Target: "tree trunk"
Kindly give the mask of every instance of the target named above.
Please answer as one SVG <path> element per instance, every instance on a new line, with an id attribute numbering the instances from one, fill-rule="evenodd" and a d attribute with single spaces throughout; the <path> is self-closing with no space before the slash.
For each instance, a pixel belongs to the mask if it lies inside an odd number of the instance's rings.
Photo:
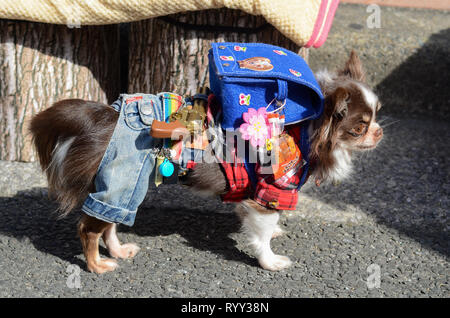
<path id="1" fill-rule="evenodd" d="M 121 41 L 119 25 L 85 27 L 72 29 L 67 26 L 4 20 L 0 20 L 0 160 L 34 161 L 36 159 L 31 145 L 31 137 L 28 133 L 28 123 L 32 116 L 57 101 L 66 98 L 79 98 L 108 103 L 114 101 L 128 86 L 128 92 L 154 93 L 164 91 L 171 91 L 183 94 L 193 94 L 202 86 L 208 83 L 208 59 L 207 55 L 211 42 L 229 41 L 242 42 L 259 42 L 272 43 L 299 53 L 300 48 L 276 30 L 261 17 L 253 16 L 238 10 L 220 9 L 183 13 L 169 16 L 170 21 L 165 18 L 158 18 L 131 23 L 128 30 L 128 47 Z M 306 58 L 307 50 L 301 48 L 301 54 Z M 197 25 L 197 27 L 191 27 L 182 23 Z M 226 27 L 233 27 L 232 33 Z M 124 62 L 130 66 L 124 68 Z"/>
<path id="2" fill-rule="evenodd" d="M 170 91 L 182 94 L 192 94 L 198 91 L 199 87 L 209 83 L 208 72 L 208 52 L 211 42 L 264 42 L 284 47 L 295 52 L 299 52 L 300 48 L 270 25 L 262 17 L 249 15 L 239 10 L 223 9 L 181 13 L 169 16 L 175 23 L 169 22 L 165 19 L 157 18 L 132 23 L 130 28 L 129 53 L 129 79 L 128 92 L 154 93 L 164 91 Z M 225 26 L 242 28 L 240 33 L 223 31 L 216 28 Z M 204 26 L 191 31 L 182 23 L 187 23 Z M 303 55 L 308 51 L 304 50 Z"/>
<path id="3" fill-rule="evenodd" d="M 5 160 L 35 161 L 31 145 L 31 137 L 28 133 L 28 123 L 32 116 L 60 99 L 69 98 L 79 98 L 108 103 L 119 95 L 119 55 L 118 26 L 86 27 L 71 29 L 66 26 L 2 20 L 0 24 L 0 159 Z"/>

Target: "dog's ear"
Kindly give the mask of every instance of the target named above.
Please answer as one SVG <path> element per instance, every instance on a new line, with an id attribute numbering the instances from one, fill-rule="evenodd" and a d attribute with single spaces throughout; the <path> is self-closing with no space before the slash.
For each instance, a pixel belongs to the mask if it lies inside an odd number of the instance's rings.
<path id="1" fill-rule="evenodd" d="M 343 87 L 338 87 L 329 97 L 329 101 L 328 101 L 331 105 L 327 106 L 329 107 L 328 111 L 330 116 L 334 118 L 339 120 L 343 118 L 347 115 L 348 111 L 348 104 L 350 99 L 350 95 L 347 89 Z"/>
<path id="2" fill-rule="evenodd" d="M 325 155 L 329 154 L 335 146 L 337 141 L 336 136 L 336 132 L 342 119 L 347 115 L 349 99 L 350 94 L 346 88 L 342 87 L 338 87 L 333 93 L 326 97 L 325 104 L 324 114 L 321 119 L 317 124 L 315 132 L 314 141 L 312 145 L 311 152 L 312 156 L 316 158 L 321 158 Z"/>
<path id="3" fill-rule="evenodd" d="M 345 67 L 338 72 L 339 75 L 348 76 L 356 80 L 363 82 L 365 82 L 365 73 L 363 69 L 362 64 L 359 57 L 356 52 L 352 50 L 349 58 L 345 65 Z"/>

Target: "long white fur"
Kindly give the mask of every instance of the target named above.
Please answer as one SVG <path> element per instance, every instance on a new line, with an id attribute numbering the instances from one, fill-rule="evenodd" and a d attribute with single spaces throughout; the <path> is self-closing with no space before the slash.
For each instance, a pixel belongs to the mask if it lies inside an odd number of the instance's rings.
<path id="1" fill-rule="evenodd" d="M 247 237 L 250 245 L 254 250 L 259 263 L 265 269 L 276 271 L 289 267 L 291 263 L 290 259 L 285 256 L 274 254 L 271 248 L 270 243 L 273 236 L 278 234 L 280 228 L 277 224 L 279 217 L 279 213 L 277 212 L 262 214 L 250 206 L 244 201 L 241 204 L 247 212 L 243 218 L 242 223 L 243 230 Z"/>
<path id="2" fill-rule="evenodd" d="M 63 166 L 67 153 L 76 137 L 71 137 L 66 140 L 62 142 L 58 142 L 52 154 L 52 159 L 47 169 L 52 178 L 60 184 L 62 184 L 64 176 L 63 170 Z"/>
<path id="3" fill-rule="evenodd" d="M 333 81 L 332 77 L 336 74 L 333 72 L 331 72 L 326 69 L 322 69 L 315 73 L 315 76 L 318 82 L 320 83 L 321 87 L 323 87 L 325 83 L 329 83 L 333 82 Z"/>
<path id="4" fill-rule="evenodd" d="M 355 82 L 357 83 L 355 83 L 361 91 L 365 101 L 367 105 L 369 105 L 374 113 L 376 112 L 377 102 L 378 104 L 378 98 L 373 91 L 363 85 L 363 84 Z"/>
<path id="5" fill-rule="evenodd" d="M 339 182 L 349 177 L 351 173 L 353 168 L 351 155 L 350 151 L 340 146 L 338 146 L 333 150 L 332 155 L 335 160 L 335 164 L 333 168 L 329 170 L 329 174 L 328 176 L 330 181 L 335 182 Z"/>

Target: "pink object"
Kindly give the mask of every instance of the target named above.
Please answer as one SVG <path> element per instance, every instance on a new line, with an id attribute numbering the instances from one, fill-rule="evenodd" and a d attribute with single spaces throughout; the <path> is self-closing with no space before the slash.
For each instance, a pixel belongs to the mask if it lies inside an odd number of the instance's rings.
<path id="1" fill-rule="evenodd" d="M 241 133 L 241 137 L 245 140 L 250 140 L 251 145 L 254 147 L 260 146 L 264 146 L 268 137 L 270 133 L 270 129 L 268 124 L 267 117 L 266 108 L 261 108 L 257 110 L 249 107 L 248 111 L 243 114 L 244 123 L 238 128 Z"/>
<path id="2" fill-rule="evenodd" d="M 339 0 L 334 0 L 331 5 L 328 13 L 327 18 L 324 24 L 323 30 L 320 36 L 315 42 L 313 46 L 314 48 L 318 48 L 323 45 L 326 40 L 328 36 L 329 31 L 331 28 L 332 22 L 334 18 L 335 13 L 339 4 Z"/>
<path id="3" fill-rule="evenodd" d="M 339 0 L 322 0 L 316 20 L 312 35 L 309 40 L 305 45 L 307 48 L 312 46 L 316 48 L 320 47 L 325 41 L 327 37 L 333 21 L 335 13 L 339 3 Z"/>

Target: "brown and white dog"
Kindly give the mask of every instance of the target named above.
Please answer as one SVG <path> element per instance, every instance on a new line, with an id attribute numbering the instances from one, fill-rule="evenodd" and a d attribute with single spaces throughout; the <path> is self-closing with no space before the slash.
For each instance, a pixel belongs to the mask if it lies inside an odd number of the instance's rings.
<path id="1" fill-rule="evenodd" d="M 30 128 L 41 165 L 48 178 L 49 193 L 60 205 L 60 212 L 65 215 L 79 206 L 94 188 L 94 178 L 117 121 L 118 113 L 109 106 L 94 102 L 72 99 L 58 102 L 32 119 Z M 376 114 L 380 107 L 380 103 L 377 97 L 365 83 L 361 63 L 356 53 L 352 52 L 344 68 L 337 72 L 319 71 L 316 76 L 325 97 L 324 114 L 310 124 L 311 148 L 310 159 L 315 163 L 311 176 L 317 183 L 331 181 L 339 181 L 348 177 L 352 170 L 352 153 L 375 148 L 382 137 L 383 131 L 376 121 Z M 284 233 L 277 224 L 281 211 L 266 209 L 252 200 L 248 199 L 239 204 L 237 211 L 242 221 L 243 229 L 246 234 L 260 264 L 263 268 L 276 271 L 287 267 L 292 263 L 288 257 L 276 254 L 271 250 L 270 243 L 271 239 Z M 83 214 L 78 226 L 78 231 L 89 271 L 102 273 L 114 270 L 117 266 L 117 260 L 99 257 L 99 238 L 103 239 L 111 256 L 115 258 L 133 258 L 140 249 L 133 243 L 121 244 L 116 233 L 116 225 Z M 194 190 L 218 195 L 227 191 L 227 181 L 218 164 L 199 163 L 187 182 Z"/>

